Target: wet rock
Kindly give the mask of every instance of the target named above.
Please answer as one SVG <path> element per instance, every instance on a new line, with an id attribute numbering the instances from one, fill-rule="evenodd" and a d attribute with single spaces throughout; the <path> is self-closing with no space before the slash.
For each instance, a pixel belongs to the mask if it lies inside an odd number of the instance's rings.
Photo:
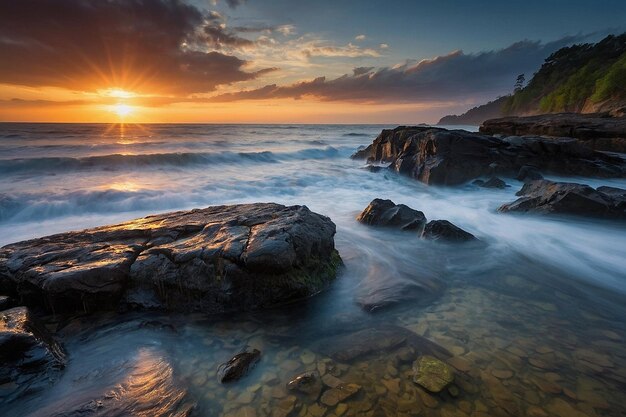
<path id="1" fill-rule="evenodd" d="M 369 225 L 394 228 L 402 230 L 421 230 L 426 223 L 426 218 L 422 212 L 412 209 L 403 204 L 396 205 L 393 201 L 380 199 L 376 198 L 357 217 L 357 221 Z"/>
<path id="2" fill-rule="evenodd" d="M 50 307 L 54 310 L 97 310 L 118 308 L 121 302 L 140 308 L 154 308 L 212 313 L 269 306 L 318 293 L 334 278 L 341 261 L 334 245 L 335 225 L 326 217 L 313 213 L 307 207 L 260 203 L 217 207 L 163 214 L 116 225 L 60 234 L 9 245 L 0 249 L 0 288 L 9 287 L 29 304 Z"/>
<path id="3" fill-rule="evenodd" d="M 375 173 L 388 169 L 386 167 L 378 165 L 366 165 L 366 166 L 362 168 L 370 172 Z"/>
<path id="4" fill-rule="evenodd" d="M 446 220 L 434 220 L 427 223 L 422 233 L 422 238 L 452 242 L 464 242 L 477 240 L 475 236 L 470 233 L 465 231 Z"/>
<path id="5" fill-rule="evenodd" d="M 391 130 L 383 130 L 369 147 L 356 153 L 352 158 L 365 159 L 372 163 L 390 163 L 390 169 L 430 185 L 458 185 L 486 175 L 498 175 L 515 176 L 524 165 L 532 165 L 545 172 L 561 175 L 580 175 L 596 177 L 624 177 L 626 173 L 626 163 L 621 158 L 594 151 L 574 139 L 562 138 L 555 139 L 535 137 L 511 141 L 487 135 L 471 133 L 465 131 L 426 127 L 408 127 L 402 126 Z"/>
<path id="6" fill-rule="evenodd" d="M 505 182 L 501 179 L 497 177 L 493 176 L 488 180 L 486 181 L 480 180 L 476 180 L 472 183 L 480 187 L 485 188 L 490 188 L 503 189 L 507 186 Z"/>
<path id="7" fill-rule="evenodd" d="M 601 113 L 582 114 L 578 113 L 562 113 L 560 114 L 549 114 L 520 117 L 508 117 L 489 120 L 485 121 L 480 128 L 481 132 L 491 134 L 520 135 L 543 135 L 549 137 L 570 137 L 578 139 L 580 143 L 593 149 L 615 152 L 626 152 L 626 117 L 607 117 L 607 114 Z"/>
<path id="8" fill-rule="evenodd" d="M 516 179 L 520 181 L 526 182 L 545 179 L 538 169 L 532 166 L 525 165 L 521 167 L 517 174 Z"/>
<path id="9" fill-rule="evenodd" d="M 612 189 L 607 193 L 594 189 L 587 185 L 572 183 L 563 183 L 544 180 L 528 182 L 516 195 L 521 198 L 513 202 L 502 206 L 497 210 L 501 212 L 525 212 L 541 214 L 561 214 L 585 216 L 612 219 L 626 219 L 626 190 Z"/>
<path id="10" fill-rule="evenodd" d="M 308 372 L 299 375 L 292 379 L 287 385 L 287 390 L 299 392 L 305 394 L 309 397 L 314 400 L 318 399 L 323 387 L 321 381 L 319 377 L 316 373 L 312 372 Z"/>
<path id="11" fill-rule="evenodd" d="M 65 362 L 65 354 L 63 349 L 53 338 L 46 329 L 30 312 L 26 307 L 17 307 L 0 312 L 0 364 L 0 384 L 18 380 L 28 379 L 28 375 L 35 375 L 64 368 Z"/>
<path id="12" fill-rule="evenodd" d="M 324 392 L 321 397 L 320 402 L 326 405 L 331 407 L 336 405 L 340 402 L 344 401 L 357 393 L 361 390 L 361 386 L 357 384 L 351 383 L 344 383 L 346 384 L 341 384 L 334 388 L 329 389 Z"/>
<path id="13" fill-rule="evenodd" d="M 222 383 L 234 382 L 248 374 L 260 359 L 261 353 L 258 349 L 246 349 L 232 358 L 227 362 L 219 366 L 217 374 L 218 380 Z"/>
<path id="14" fill-rule="evenodd" d="M 16 306 L 16 304 L 15 300 L 10 297 L 0 295 L 0 311 L 2 311 Z"/>
<path id="15" fill-rule="evenodd" d="M 438 393 L 454 381 L 454 372 L 447 364 L 431 356 L 426 355 L 417 359 L 413 365 L 413 381 L 417 384 L 434 393 Z"/>

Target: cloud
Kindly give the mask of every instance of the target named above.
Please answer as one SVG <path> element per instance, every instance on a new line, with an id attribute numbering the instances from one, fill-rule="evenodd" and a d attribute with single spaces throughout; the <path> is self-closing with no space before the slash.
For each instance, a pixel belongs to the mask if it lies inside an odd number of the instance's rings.
<path id="1" fill-rule="evenodd" d="M 247 1 L 245 0 L 226 0 L 226 2 L 228 5 L 230 7 L 234 9 L 243 4 Z"/>
<path id="2" fill-rule="evenodd" d="M 389 45 L 385 43 L 381 43 L 379 46 L 380 49 L 388 49 L 389 47 Z"/>
<path id="3" fill-rule="evenodd" d="M 344 46 L 331 45 L 318 42 L 312 42 L 302 46 L 301 53 L 308 58 L 313 57 L 348 57 L 352 58 L 361 57 L 380 57 L 380 52 L 371 48 L 362 48 L 351 43 Z"/>
<path id="4" fill-rule="evenodd" d="M 332 79 L 321 77 L 284 86 L 270 85 L 257 89 L 221 94 L 212 98 L 213 101 L 229 101 L 280 98 L 293 98 L 312 97 L 325 101 L 380 102 L 437 102 L 445 100 L 464 100 L 493 98 L 511 91 L 517 74 L 526 73 L 528 77 L 537 70 L 546 57 L 561 47 L 585 40 L 588 36 L 582 35 L 563 38 L 553 42 L 545 43 L 526 40 L 515 43 L 503 49 L 467 54 L 461 51 L 454 51 L 446 55 L 419 61 L 408 61 L 394 66 L 375 69 L 371 67 L 363 67 L 355 68 L 352 74 L 348 74 Z"/>
<path id="5" fill-rule="evenodd" d="M 355 36 L 355 40 L 358 41 L 362 41 L 366 39 L 366 35 L 362 34 Z"/>
<path id="6" fill-rule="evenodd" d="M 207 14 L 180 0 L 117 0 L 97 1 L 69 0 L 20 0 L 0 2 L 0 78 L 3 83 L 31 86 L 51 86 L 90 91 L 102 88 L 115 87 L 140 91 L 158 91 L 170 94 L 185 94 L 214 91 L 217 86 L 255 79 L 267 70 L 252 72 L 246 71 L 247 62 L 237 57 L 216 51 L 223 45 L 246 46 L 251 42 L 234 34 L 219 30 L 221 16 L 215 13 Z M 233 8 L 242 1 L 230 1 Z"/>

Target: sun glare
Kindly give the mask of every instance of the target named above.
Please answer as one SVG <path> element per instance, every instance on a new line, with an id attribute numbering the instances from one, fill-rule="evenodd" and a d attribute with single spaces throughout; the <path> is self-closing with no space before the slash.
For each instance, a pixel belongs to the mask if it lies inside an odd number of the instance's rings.
<path id="1" fill-rule="evenodd" d="M 120 98 L 131 98 L 136 96 L 135 93 L 130 92 L 122 89 L 116 88 L 110 88 L 112 89 L 102 90 L 98 90 L 98 93 L 102 96 Z"/>
<path id="2" fill-rule="evenodd" d="M 120 103 L 113 106 L 113 112 L 117 114 L 118 116 L 123 117 L 127 116 L 133 112 L 133 107 L 129 105 L 121 103 Z"/>

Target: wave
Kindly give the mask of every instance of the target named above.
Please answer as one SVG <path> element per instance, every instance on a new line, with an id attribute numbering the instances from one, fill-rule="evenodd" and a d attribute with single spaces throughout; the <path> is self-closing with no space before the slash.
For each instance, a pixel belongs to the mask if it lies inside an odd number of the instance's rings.
<path id="1" fill-rule="evenodd" d="M 119 213 L 123 212 L 164 210 L 176 208 L 182 203 L 180 193 L 166 192 L 158 190 L 124 191 L 110 190 L 84 190 L 63 194 L 32 194 L 0 195 L 0 223 L 12 222 L 11 224 L 23 222 L 42 221 L 53 218 L 76 215 L 103 214 Z M 187 196 L 191 199 L 195 196 Z"/>
<path id="2" fill-rule="evenodd" d="M 0 173 L 7 174 L 38 172 L 63 172 L 81 170 L 112 170 L 134 168 L 166 166 L 176 166 L 181 167 L 199 165 L 250 163 L 276 163 L 293 160 L 328 159 L 340 157 L 351 149 L 347 147 L 337 148 L 328 146 L 323 148 L 311 148 L 288 152 L 273 152 L 269 151 L 253 152 L 226 152 L 192 153 L 188 152 L 141 154 L 114 154 L 98 156 L 78 157 L 47 157 L 0 160 Z"/>
<path id="3" fill-rule="evenodd" d="M 370 137 L 373 135 L 366 133 L 361 133 L 352 132 L 344 134 L 341 136 L 348 137 Z"/>

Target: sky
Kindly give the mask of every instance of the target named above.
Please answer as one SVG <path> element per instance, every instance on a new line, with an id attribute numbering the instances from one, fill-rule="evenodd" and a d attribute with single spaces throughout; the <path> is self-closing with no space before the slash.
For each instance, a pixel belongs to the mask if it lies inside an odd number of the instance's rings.
<path id="1" fill-rule="evenodd" d="M 325 123 L 433 123 L 446 114 L 456 114 L 511 92 L 517 75 L 524 72 L 528 80 L 553 51 L 575 43 L 595 42 L 609 34 L 626 32 L 626 1 L 532 0 L 521 2 L 476 0 L 469 1 L 251 0 L 0 0 L 0 121 L 90 122 Z"/>

